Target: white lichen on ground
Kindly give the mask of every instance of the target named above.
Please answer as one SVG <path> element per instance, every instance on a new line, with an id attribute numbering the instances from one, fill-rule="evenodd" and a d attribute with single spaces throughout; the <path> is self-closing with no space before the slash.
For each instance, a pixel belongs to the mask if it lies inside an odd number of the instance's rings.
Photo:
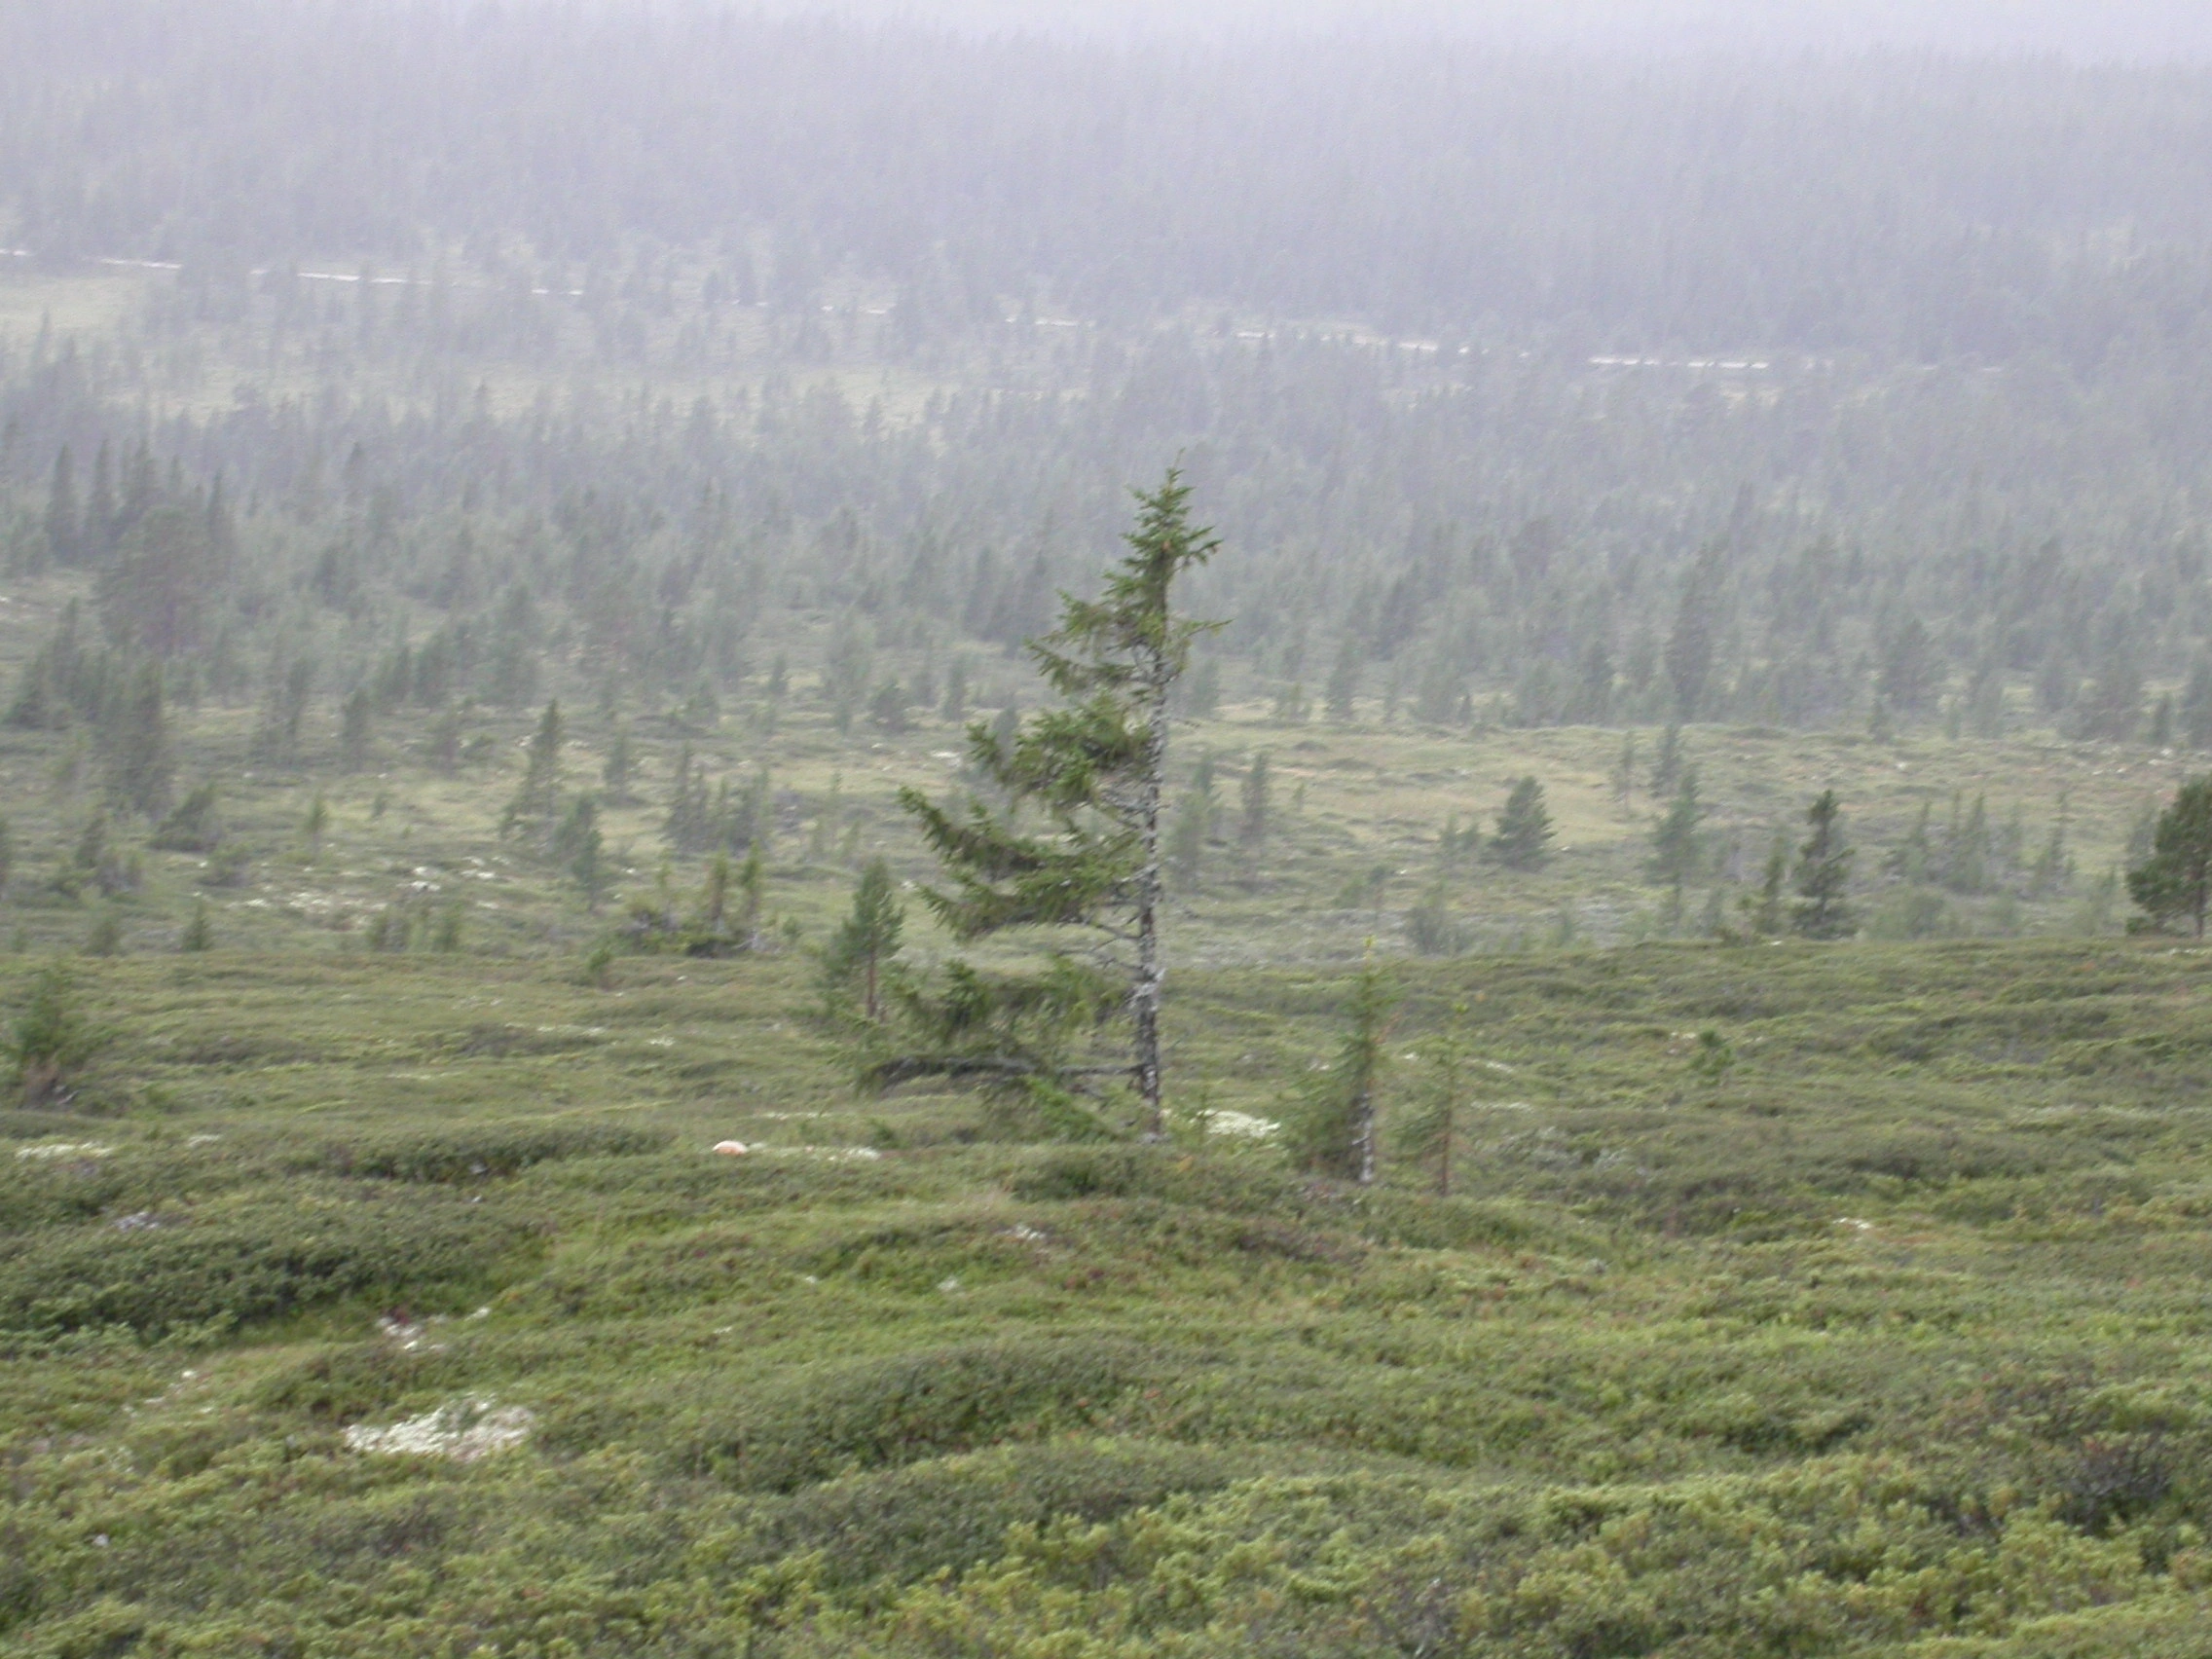
<path id="1" fill-rule="evenodd" d="M 491 1398 L 473 1398 L 453 1402 L 429 1413 L 383 1427 L 355 1423 L 344 1432 L 348 1449 L 364 1454 L 440 1457 L 464 1464 L 522 1445 L 527 1439 L 535 1419 L 534 1414 L 520 1406 L 500 1406 Z"/>
<path id="2" fill-rule="evenodd" d="M 18 1161 L 43 1161 L 74 1157 L 98 1158 L 109 1156 L 114 1150 L 112 1146 L 101 1144 L 46 1142 L 17 1149 L 16 1156 Z"/>

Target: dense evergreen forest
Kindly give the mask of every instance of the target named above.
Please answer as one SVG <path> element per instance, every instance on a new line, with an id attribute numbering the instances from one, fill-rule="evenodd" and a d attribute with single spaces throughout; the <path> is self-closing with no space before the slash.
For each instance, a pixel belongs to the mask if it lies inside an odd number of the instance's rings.
<path id="1" fill-rule="evenodd" d="M 325 639 L 317 697 L 366 684 L 401 631 L 452 641 L 456 668 L 427 694 L 528 701 L 542 683 L 520 655 L 685 693 L 771 670 L 763 617 L 856 618 L 903 639 L 1019 640 L 1111 544 L 1128 483 L 1179 454 L 1236 553 L 1194 587 L 1200 609 L 1235 619 L 1221 645 L 1233 685 L 1350 695 L 1435 723 L 1723 719 L 1796 728 L 1895 723 L 2212 743 L 2202 513 L 2212 263 L 2212 71 L 1918 55 L 1637 62 L 1404 42 L 1091 43 L 696 12 L 239 4 L 188 21 L 165 6 L 16 6 L 0 23 L 0 171 L 10 281 L 154 269 L 114 330 L 18 333 L 0 363 L 0 460 L 13 568 L 166 569 L 194 595 L 191 623 L 108 620 L 111 634 L 221 686 Z M 220 527 L 182 532 L 220 489 Z"/>

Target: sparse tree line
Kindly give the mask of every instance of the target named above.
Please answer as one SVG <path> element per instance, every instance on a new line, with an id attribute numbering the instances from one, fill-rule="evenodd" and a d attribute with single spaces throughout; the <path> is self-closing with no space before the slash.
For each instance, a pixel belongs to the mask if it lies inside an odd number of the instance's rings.
<path id="1" fill-rule="evenodd" d="M 921 889 L 923 900 L 959 944 L 1009 935 L 1029 942 L 1034 967 L 987 972 L 962 956 L 917 971 L 903 958 L 904 908 L 887 863 L 870 862 L 821 961 L 830 1014 L 850 1031 L 859 1076 L 875 1088 L 938 1077 L 979 1088 L 1001 1106 L 1001 1131 L 1060 1138 L 1166 1137 L 1172 1121 L 1159 1022 L 1167 972 L 1160 921 L 1169 879 L 1191 880 L 1216 802 L 1218 755 L 1201 752 L 1179 810 L 1166 803 L 1173 693 L 1197 642 L 1218 626 L 1182 617 L 1171 602 L 1174 580 L 1206 565 L 1219 543 L 1188 519 L 1190 487 L 1172 470 L 1158 492 L 1139 496 L 1137 523 L 1099 601 L 1064 597 L 1061 626 L 1030 648 L 1059 705 L 1010 728 L 977 721 L 969 730 L 975 789 L 949 805 L 909 788 L 901 797 L 947 885 Z M 1449 1193 L 1453 1152 L 1468 1097 L 1468 1054 L 1447 1026 L 1426 1051 L 1428 1085 L 1386 1124 L 1382 1098 L 1397 993 L 1372 948 L 1346 1000 L 1343 1044 L 1283 1115 L 1281 1145 L 1304 1168 L 1362 1184 L 1375 1180 L 1388 1136 Z M 1799 839 L 1777 835 L 1755 889 L 1707 929 L 1727 940 L 1845 941 L 1861 932 L 1851 845 L 1838 793 L 1825 789 L 1803 809 Z M 2139 931 L 2185 924 L 2200 937 L 2212 899 L 2212 776 L 2187 785 L 2149 826 L 2143 857 L 2126 872 Z M 1645 876 L 1679 895 L 1704 859 L 1698 776 L 1677 727 L 1666 728 L 1648 781 L 1668 801 L 1651 828 Z M 1884 865 L 1892 880 L 1981 892 L 1998 854 L 1980 798 L 1935 842 L 1928 810 Z M 1554 834 L 1541 782 L 1531 774 L 1511 786 L 1491 834 L 1448 825 L 1439 842 L 1446 863 L 1483 858 L 1506 873 L 1541 871 Z M 1248 850 L 1264 843 L 1271 770 L 1263 749 L 1244 765 L 1239 830 Z M 1686 1069 L 1698 1083 L 1717 1089 L 1737 1063 L 1732 1046 L 1713 1030 L 1700 1033 Z M 1441 903 L 1430 898 L 1407 919 L 1417 950 L 1441 954 Z M 1615 770 L 1624 798 L 1638 773 L 1633 733 Z M 2062 825 L 2037 864 L 2064 863 Z M 2017 865 L 2020 833 L 2004 836 Z"/>

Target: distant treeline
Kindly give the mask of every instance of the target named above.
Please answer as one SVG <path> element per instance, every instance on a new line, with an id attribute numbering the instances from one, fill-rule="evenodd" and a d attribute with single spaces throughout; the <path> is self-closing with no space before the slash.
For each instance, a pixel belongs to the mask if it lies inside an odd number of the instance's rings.
<path id="1" fill-rule="evenodd" d="M 760 18 L 710 5 L 561 7 L 216 0 L 183 13 L 160 0 L 18 0 L 0 15 L 0 207 L 32 250 L 247 265 L 346 257 L 424 266 L 454 249 L 554 287 L 603 284 L 625 239 L 715 253 L 719 297 L 803 309 L 841 271 L 894 285 L 905 306 L 969 323 L 990 317 L 1008 295 L 1132 321 L 1198 302 L 1272 315 L 1351 314 L 1390 330 L 1545 329 L 1592 350 L 1792 349 L 1917 359 L 2046 351 L 2078 369 L 2188 338 L 2212 270 L 2212 73 L 1919 56 L 1718 62 L 1512 55 L 1394 36 L 1122 47 Z"/>
<path id="2" fill-rule="evenodd" d="M 0 350 L 0 547 L 13 570 L 85 569 L 117 644 L 183 663 L 209 689 L 315 665 L 314 695 L 531 703 L 567 671 L 683 698 L 731 687 L 828 638 L 923 653 L 1019 642 L 1113 553 L 1129 483 L 1179 455 L 1229 551 L 1190 584 L 1193 609 L 1235 621 L 1194 683 L 1303 713 L 1537 723 L 1721 719 L 1788 726 L 1910 722 L 2212 744 L 2205 498 L 2212 432 L 2212 75 L 1925 58 L 1656 64 L 1340 43 L 1114 48 L 659 11 L 229 4 L 183 18 L 140 0 L 35 1 L 0 17 L 0 225 L 28 251 L 0 280 L 68 278 L 92 255 L 176 261 L 114 326 Z M 871 691 L 840 668 L 823 687 L 847 713 Z"/>

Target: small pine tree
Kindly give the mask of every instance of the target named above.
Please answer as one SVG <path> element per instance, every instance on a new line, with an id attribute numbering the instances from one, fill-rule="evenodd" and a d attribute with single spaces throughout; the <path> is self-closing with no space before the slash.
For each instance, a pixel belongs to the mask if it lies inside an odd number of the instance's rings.
<path id="1" fill-rule="evenodd" d="M 602 780 L 606 787 L 608 799 L 617 805 L 627 803 L 630 798 L 630 788 L 636 769 L 629 727 L 626 722 L 616 725 L 610 737 L 607 757 L 602 770 Z"/>
<path id="2" fill-rule="evenodd" d="M 1638 744 L 1636 734 L 1632 731 L 1624 734 L 1622 746 L 1610 775 L 1610 788 L 1617 806 L 1625 813 L 1633 808 L 1638 763 Z"/>
<path id="3" fill-rule="evenodd" d="M 867 865 L 856 887 L 852 909 L 830 942 L 825 958 L 825 981 L 833 998 L 852 994 L 857 984 L 862 1014 L 870 1022 L 881 1020 L 886 980 L 893 972 L 900 948 L 904 916 L 897 896 L 897 886 L 887 864 L 878 858 Z"/>
<path id="4" fill-rule="evenodd" d="M 1692 768 L 1679 771 L 1669 807 L 1652 832 L 1652 852 L 1645 868 L 1651 879 L 1669 885 L 1678 897 L 1682 885 L 1696 874 L 1704 859 L 1704 838 L 1700 828 L 1707 811 L 1699 799 L 1697 772 Z"/>
<path id="5" fill-rule="evenodd" d="M 1396 1155 L 1412 1163 L 1434 1168 L 1437 1197 L 1450 1198 L 1452 1183 L 1452 1161 L 1460 1117 L 1467 1104 L 1468 1056 L 1465 1045 L 1453 1021 L 1464 1019 L 1469 1006 L 1462 1002 L 1455 1005 L 1444 1028 L 1422 1052 L 1427 1068 L 1426 1086 L 1411 1111 L 1395 1126 L 1394 1138 Z"/>
<path id="6" fill-rule="evenodd" d="M 425 734 L 424 749 L 427 759 L 434 769 L 449 774 L 458 768 L 462 755 L 463 717 L 460 708 L 448 706 L 434 719 Z"/>
<path id="7" fill-rule="evenodd" d="M 318 856 L 322 840 L 331 823 L 331 813 L 324 793 L 318 789 L 302 823 L 302 829 L 311 856 Z"/>
<path id="8" fill-rule="evenodd" d="M 2212 900 L 2212 775 L 2185 784 L 2156 821 L 2149 856 L 2126 871 L 2128 894 L 2145 914 L 2130 927 L 2162 928 L 2173 921 L 2187 919 L 2197 939 L 2203 936 L 2208 900 Z"/>
<path id="9" fill-rule="evenodd" d="M 598 824 L 598 803 L 592 795 L 580 795 L 571 806 L 553 834 L 551 849 L 554 860 L 575 880 L 590 913 L 596 913 L 607 885 L 604 853 L 604 835 Z"/>
<path id="10" fill-rule="evenodd" d="M 1206 846 L 1213 830 L 1216 806 L 1213 796 L 1210 756 L 1178 807 L 1165 839 L 1165 859 L 1171 877 L 1184 891 L 1194 891 L 1199 886 Z"/>
<path id="11" fill-rule="evenodd" d="M 1255 752 L 1240 784 L 1238 840 L 1246 848 L 1257 849 L 1263 846 L 1271 830 L 1271 765 L 1269 753 L 1263 750 Z"/>
<path id="12" fill-rule="evenodd" d="M 84 948 L 86 955 L 104 958 L 121 955 L 125 946 L 122 914 L 111 904 L 101 906 L 95 914 L 88 933 Z"/>
<path id="13" fill-rule="evenodd" d="M 174 768 L 165 711 L 162 672 L 158 662 L 141 662 L 102 725 L 101 738 L 110 788 L 116 797 L 137 812 L 156 814 L 167 804 Z"/>
<path id="14" fill-rule="evenodd" d="M 1398 1001 L 1393 979 L 1371 954 L 1353 983 L 1346 1008 L 1348 1024 L 1332 1064 L 1316 1074 L 1298 1109 L 1290 1115 L 1288 1149 L 1299 1165 L 1316 1173 L 1371 1185 L 1378 1169 L 1379 1091 L 1386 1064 L 1389 1030 Z"/>
<path id="15" fill-rule="evenodd" d="M 1911 884 L 1920 884 L 1928 879 L 1934 865 L 1934 851 L 1931 833 L 1932 804 L 1924 801 L 1916 818 L 1914 827 L 1904 841 L 1885 858 L 1884 866 L 1886 872 Z"/>
<path id="16" fill-rule="evenodd" d="M 179 938 L 178 949 L 184 953 L 203 953 L 211 950 L 214 942 L 210 916 L 205 902 L 196 902 L 192 916 Z"/>
<path id="17" fill-rule="evenodd" d="M 1788 926 L 1785 898 L 1788 880 L 1789 848 L 1787 834 L 1778 832 L 1766 862 L 1756 899 L 1750 904 L 1750 927 L 1753 938 L 1775 938 L 1784 933 Z"/>
<path id="18" fill-rule="evenodd" d="M 367 768 L 373 736 L 374 704 L 370 688 L 362 685 L 350 694 L 343 705 L 340 743 L 341 767 L 347 773 L 357 773 Z"/>
<path id="19" fill-rule="evenodd" d="M 871 696 L 868 705 L 870 721 L 879 729 L 890 734 L 904 733 L 910 726 L 909 711 L 913 697 L 900 681 L 895 678 L 883 682 Z"/>
<path id="20" fill-rule="evenodd" d="M 216 785 L 210 782 L 194 789 L 163 819 L 150 839 L 149 845 L 159 850 L 203 853 L 213 851 L 222 840 L 222 828 L 217 810 L 218 793 Z"/>
<path id="21" fill-rule="evenodd" d="M 1845 842 L 1839 804 L 1834 790 L 1825 791 L 1811 804 L 1805 817 L 1811 832 L 1800 848 L 1793 882 L 1798 899 L 1793 911 L 1793 927 L 1800 936 L 1817 940 L 1834 940 L 1851 934 L 1856 924 L 1846 899 L 1853 852 Z"/>
<path id="22" fill-rule="evenodd" d="M 766 866 L 762 843 L 756 838 L 749 848 L 746 858 L 738 872 L 738 886 L 740 901 L 733 931 L 744 949 L 759 950 L 765 901 Z"/>
<path id="23" fill-rule="evenodd" d="M 1347 635 L 1343 642 L 1328 681 L 1325 695 L 1326 714 L 1332 722 L 1341 725 L 1349 724 L 1353 719 L 1360 676 L 1363 665 L 1363 655 L 1357 638 Z"/>
<path id="24" fill-rule="evenodd" d="M 1514 786 L 1497 820 L 1497 830 L 1489 847 L 1493 857 L 1508 868 L 1526 871 L 1539 870 L 1548 861 L 1554 832 L 1540 782 L 1533 775 L 1524 777 Z"/>
<path id="25" fill-rule="evenodd" d="M 1219 662 L 1210 657 L 1200 661 L 1191 675 L 1189 686 L 1183 699 L 1186 711 L 1193 719 L 1212 719 L 1219 710 L 1221 696 L 1221 677 Z"/>
<path id="26" fill-rule="evenodd" d="M 547 835 L 554 826 L 560 784 L 560 753 L 564 738 L 563 720 L 557 699 L 548 703 L 527 748 L 525 776 L 503 813 L 499 834 L 520 833 L 532 837 Z"/>
<path id="27" fill-rule="evenodd" d="M 1670 722 L 1664 729 L 1658 751 L 1654 758 L 1646 790 L 1654 800 L 1669 799 L 1676 791 L 1686 765 L 1686 758 L 1682 743 L 1680 725 Z"/>
<path id="28" fill-rule="evenodd" d="M 65 1097 L 67 1085 L 106 1043 L 106 1035 L 87 1018 L 70 968 L 57 959 L 34 977 L 28 1001 L 9 1026 L 5 1051 L 15 1063 L 24 1108 L 37 1111 Z"/>
<path id="29" fill-rule="evenodd" d="M 2192 667 L 2182 692 L 2177 712 L 2177 734 L 2181 742 L 2193 750 L 2212 749 L 2212 660 L 2201 656 Z"/>

